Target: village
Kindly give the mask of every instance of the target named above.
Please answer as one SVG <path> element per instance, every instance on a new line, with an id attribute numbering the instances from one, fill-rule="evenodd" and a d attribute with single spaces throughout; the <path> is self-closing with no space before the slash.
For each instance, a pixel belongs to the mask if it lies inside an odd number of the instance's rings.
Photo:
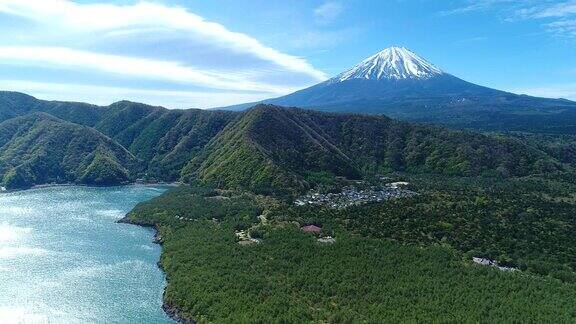
<path id="1" fill-rule="evenodd" d="M 326 206 L 335 209 L 344 209 L 351 206 L 363 204 L 371 202 L 380 202 L 392 199 L 404 198 L 413 196 L 418 194 L 416 192 L 406 189 L 410 184 L 406 182 L 395 182 L 378 186 L 370 186 L 363 189 L 359 189 L 353 185 L 344 187 L 340 192 L 336 193 L 331 192 L 323 193 L 317 190 L 311 190 L 305 195 L 295 200 L 295 205 L 300 206 L 310 205 L 315 206 Z"/>

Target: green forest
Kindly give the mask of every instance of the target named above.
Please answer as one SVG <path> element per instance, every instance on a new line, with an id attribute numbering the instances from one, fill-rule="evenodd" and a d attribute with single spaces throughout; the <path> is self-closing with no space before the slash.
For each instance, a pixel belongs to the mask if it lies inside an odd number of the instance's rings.
<path id="1" fill-rule="evenodd" d="M 133 223 L 157 226 L 163 245 L 161 264 L 169 280 L 164 302 L 178 310 L 180 316 L 203 322 L 416 322 L 493 322 L 521 321 L 532 322 L 571 322 L 575 320 L 576 310 L 572 301 L 576 288 L 574 265 L 575 260 L 573 206 L 569 194 L 574 188 L 572 184 L 536 178 L 521 178 L 494 183 L 484 178 L 455 178 L 401 175 L 411 181 L 420 196 L 338 210 L 321 207 L 297 207 L 277 199 L 241 192 L 192 187 L 177 188 L 151 201 L 138 205 L 127 217 Z M 306 224 L 317 224 L 337 240 L 334 244 L 318 243 L 316 235 L 302 232 L 299 227 Z M 503 264 L 518 267 L 519 271 L 506 271 L 471 263 L 472 256 L 495 258 Z M 258 244 L 241 245 L 234 233 L 245 229 L 261 240 Z M 549 195 L 568 199 L 551 200 Z M 477 189 L 469 192 L 471 182 Z"/>
<path id="2" fill-rule="evenodd" d="M 102 107 L 85 104 L 45 101 L 18 93 L 0 92 L 0 178 L 3 185 L 11 189 L 26 188 L 37 184 L 60 183 L 117 184 L 139 180 L 151 182 L 196 181 L 222 188 L 239 189 L 266 194 L 292 195 L 315 186 L 315 182 L 307 175 L 322 172 L 353 179 L 394 171 L 455 176 L 475 176 L 508 177 L 566 171 L 567 163 L 562 151 L 536 146 L 522 138 L 418 125 L 395 121 L 385 116 L 326 113 L 264 105 L 242 112 L 191 109 L 187 110 L 173 110 L 125 101 Z"/>

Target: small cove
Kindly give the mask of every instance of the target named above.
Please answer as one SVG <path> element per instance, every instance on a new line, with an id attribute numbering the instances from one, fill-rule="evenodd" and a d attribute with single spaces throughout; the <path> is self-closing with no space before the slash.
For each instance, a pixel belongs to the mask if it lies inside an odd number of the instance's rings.
<path id="1" fill-rule="evenodd" d="M 160 247 L 152 242 L 154 233 L 152 229 L 126 224 L 115 223 L 138 203 L 159 196 L 168 187 L 158 186 L 133 186 L 100 188 L 73 186 L 43 188 L 0 194 L 0 323 L 172 323 L 162 309 L 162 293 L 166 283 L 162 272 L 157 266 L 160 254 Z"/>

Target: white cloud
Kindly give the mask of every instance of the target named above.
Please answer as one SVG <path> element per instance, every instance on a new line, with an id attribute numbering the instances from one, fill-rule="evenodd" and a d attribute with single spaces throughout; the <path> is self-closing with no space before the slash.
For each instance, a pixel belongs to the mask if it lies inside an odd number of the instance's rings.
<path id="1" fill-rule="evenodd" d="M 0 89 L 25 92 L 47 99 L 85 101 L 104 104 L 123 99 L 146 102 L 172 108 L 220 106 L 264 99 L 290 93 L 328 78 L 323 72 L 316 69 L 303 58 L 287 54 L 263 44 L 252 36 L 232 31 L 220 24 L 209 21 L 185 8 L 148 1 L 133 1 L 128 5 L 111 4 L 109 0 L 87 3 L 76 0 L 0 0 L 0 14 L 12 16 L 10 20 L 0 21 L 0 30 L 9 31 L 0 34 L 0 73 L 5 81 L 0 81 Z M 55 83 L 49 85 L 47 79 Z M 110 84 L 114 87 L 101 87 Z"/>
<path id="2" fill-rule="evenodd" d="M 526 94 L 534 96 L 552 98 L 562 98 L 572 100 L 576 100 L 576 84 L 560 84 L 556 85 L 551 85 L 538 87 L 522 88 L 510 89 L 511 92 L 515 93 Z"/>
<path id="3" fill-rule="evenodd" d="M 320 80 L 326 79 L 326 74 L 314 68 L 304 59 L 283 53 L 262 44 L 257 40 L 245 34 L 230 31 L 221 24 L 210 22 L 199 16 L 181 7 L 171 7 L 149 2 L 139 2 L 133 5 L 93 4 L 80 4 L 67 0 L 0 0 L 0 11 L 52 25 L 56 24 L 66 29 L 72 29 L 76 31 L 105 31 L 141 28 L 159 27 L 185 31 L 238 52 L 243 52 L 273 63 L 290 71 L 303 73 Z"/>
<path id="4" fill-rule="evenodd" d="M 553 0 L 542 0 L 538 1 L 532 0 L 470 0 L 463 6 L 440 12 L 440 16 L 445 16 L 472 12 L 492 10 L 503 16 L 505 21 L 510 22 L 515 22 L 519 20 L 538 20 L 542 21 L 542 25 L 547 31 L 552 33 L 557 36 L 568 37 L 576 37 L 576 24 L 574 18 L 576 15 L 576 0 L 571 0 L 558 2 Z"/>
<path id="5" fill-rule="evenodd" d="M 187 91 L 158 90 L 130 88 L 62 83 L 48 83 L 19 80 L 0 80 L 0 89 L 8 91 L 18 91 L 25 92 L 40 99 L 49 100 L 88 102 L 100 105 L 108 105 L 119 100 L 128 100 L 142 102 L 153 105 L 163 106 L 169 108 L 198 108 L 221 107 L 246 102 L 254 102 L 270 98 L 270 93 L 209 92 Z"/>
<path id="6" fill-rule="evenodd" d="M 576 19 L 572 20 L 563 20 L 557 21 L 547 24 L 546 23 L 547 30 L 557 35 L 561 36 L 576 37 Z"/>
<path id="7" fill-rule="evenodd" d="M 57 47 L 50 47 L 0 46 L 0 64 L 8 64 L 16 62 L 22 64 L 33 64 L 64 67 L 69 68 L 78 68 L 95 70 L 110 73 L 157 80 L 162 80 L 200 85 L 212 88 L 232 90 L 263 91 L 278 93 L 286 93 L 295 89 L 277 87 L 250 81 L 241 75 L 225 74 L 214 72 L 197 70 L 174 62 L 113 55 L 102 54 Z"/>
<path id="8" fill-rule="evenodd" d="M 514 1 L 519 2 L 515 0 L 470 0 L 463 6 L 458 7 L 453 9 L 442 11 L 438 14 L 441 16 L 447 16 L 467 13 L 487 10 L 491 9 L 498 5 L 509 3 Z"/>
<path id="9" fill-rule="evenodd" d="M 522 19 L 537 19 L 548 23 L 543 23 L 544 28 L 549 32 L 557 36 L 564 37 L 576 37 L 576 0 L 572 0 L 554 4 L 544 3 L 535 6 L 523 8 L 517 11 L 517 15 Z"/>
<path id="10" fill-rule="evenodd" d="M 481 42 L 487 40 L 488 38 L 484 36 L 478 36 L 474 37 L 471 37 L 462 39 L 453 43 L 458 44 L 472 43 Z"/>
<path id="11" fill-rule="evenodd" d="M 576 14 L 576 2 L 574 0 L 556 4 L 551 6 L 527 8 L 523 12 L 530 17 L 535 18 L 563 17 Z"/>
<path id="12" fill-rule="evenodd" d="M 344 11 L 344 7 L 341 3 L 334 1 L 327 1 L 318 7 L 314 10 L 314 14 L 316 18 L 316 21 L 320 24 L 328 24 L 333 22 L 339 18 Z"/>

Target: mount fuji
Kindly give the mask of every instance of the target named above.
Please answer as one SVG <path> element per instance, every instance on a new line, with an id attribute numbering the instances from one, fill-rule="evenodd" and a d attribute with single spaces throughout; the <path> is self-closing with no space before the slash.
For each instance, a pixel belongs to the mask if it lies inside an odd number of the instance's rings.
<path id="1" fill-rule="evenodd" d="M 341 74 L 335 78 L 331 79 L 332 82 L 343 82 L 349 80 L 359 79 L 372 80 L 390 80 L 421 79 L 426 80 L 443 74 L 445 73 L 413 52 L 403 47 L 390 47 L 366 59 L 355 66 L 351 69 Z"/>
<path id="2" fill-rule="evenodd" d="M 324 111 L 381 114 L 404 120 L 486 130 L 509 130 L 568 133 L 576 133 L 576 102 L 563 99 L 549 99 L 515 94 L 473 84 L 443 71 L 415 53 L 404 47 L 390 47 L 364 60 L 348 70 L 328 80 L 313 86 L 279 98 L 264 100 L 262 103 L 305 108 Z M 224 108 L 232 110 L 243 110 L 257 103 L 248 103 Z"/>

